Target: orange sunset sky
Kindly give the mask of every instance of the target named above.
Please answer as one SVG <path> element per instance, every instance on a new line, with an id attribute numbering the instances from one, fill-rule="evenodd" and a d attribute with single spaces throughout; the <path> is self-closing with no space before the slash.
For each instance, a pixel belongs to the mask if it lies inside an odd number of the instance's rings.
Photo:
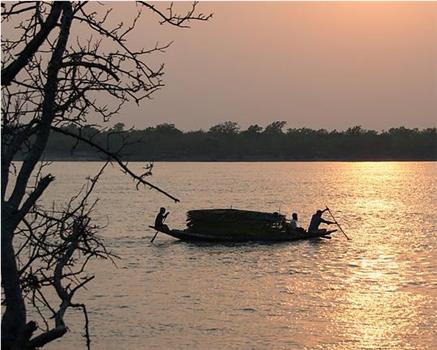
<path id="1" fill-rule="evenodd" d="M 174 45 L 158 58 L 166 63 L 166 87 L 140 108 L 127 108 L 123 117 L 125 122 L 140 127 L 165 122 L 175 123 L 181 129 L 207 128 L 213 124 L 226 120 L 238 121 L 242 127 L 255 123 L 263 125 L 273 120 L 287 120 L 290 127 L 334 128 L 343 129 L 353 125 L 361 125 L 368 128 L 383 129 L 395 126 L 422 127 L 436 126 L 437 116 L 437 3 L 402 2 L 202 2 L 199 8 L 204 12 L 214 12 L 214 16 L 209 23 L 193 23 L 191 29 L 182 30 L 156 25 L 156 18 L 148 15 L 143 18 L 144 35 L 133 36 L 133 40 L 152 44 L 156 40 L 174 40 Z M 117 14 L 120 18 L 130 13 L 129 5 L 116 3 L 120 8 Z M 183 4 L 175 4 L 183 9 Z"/>
<path id="2" fill-rule="evenodd" d="M 156 16 L 146 11 L 127 43 L 136 47 L 152 47 L 157 43 L 175 42 L 166 52 L 148 58 L 153 64 L 165 63 L 165 88 L 154 95 L 153 101 L 146 101 L 138 107 L 133 103 L 125 107 L 117 120 L 138 128 L 169 122 L 184 130 L 207 129 L 212 125 L 227 120 L 236 121 L 244 128 L 251 124 L 265 125 L 275 120 L 286 120 L 289 127 L 343 129 L 356 125 L 379 130 L 400 126 L 424 128 L 437 126 L 437 2 L 200 2 L 199 11 L 215 14 L 209 22 L 193 22 L 190 29 L 181 29 L 159 24 Z M 129 22 L 138 9 L 134 2 L 105 2 L 103 6 L 114 7 L 111 20 Z M 176 2 L 174 7 L 183 12 L 189 4 Z M 164 10 L 169 3 L 155 3 Z M 89 35 L 78 31 L 79 36 Z"/>

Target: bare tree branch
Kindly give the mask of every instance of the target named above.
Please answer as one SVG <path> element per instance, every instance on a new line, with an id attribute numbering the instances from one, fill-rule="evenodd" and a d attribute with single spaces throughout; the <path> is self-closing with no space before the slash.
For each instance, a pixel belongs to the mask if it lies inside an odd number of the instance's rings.
<path id="1" fill-rule="evenodd" d="M 175 201 L 175 202 L 179 202 L 179 199 L 178 199 L 165 191 L 147 181 L 143 180 L 145 176 L 149 175 L 149 172 L 141 175 L 138 175 L 132 172 L 128 167 L 115 153 L 107 151 L 104 147 L 102 147 L 95 143 L 81 136 L 67 131 L 63 129 L 58 127 L 52 126 L 52 130 L 62 134 L 70 136 L 79 140 L 95 148 L 104 154 L 110 159 L 114 161 L 119 165 L 122 170 L 128 174 L 140 184 L 146 185 L 153 189 L 154 189 Z"/>
<path id="2" fill-rule="evenodd" d="M 72 308 L 82 310 L 84 317 L 86 348 L 91 346 L 88 313 L 85 303 L 75 301 L 76 294 L 93 280 L 94 276 L 87 272 L 89 262 L 95 259 L 113 260 L 118 257 L 106 247 L 102 238 L 96 233 L 102 228 L 91 220 L 98 200 L 91 201 L 91 195 L 109 162 L 113 162 L 139 186 L 144 185 L 178 202 L 179 199 L 144 179 L 151 174 L 153 164 L 147 164 L 141 172 L 135 173 L 121 157 L 124 147 L 130 143 L 125 134 L 116 130 L 106 133 L 108 138 L 117 138 L 117 146 L 115 150 L 94 141 L 101 127 L 92 131 L 86 126 L 90 113 L 106 122 L 116 115 L 125 103 L 132 101 L 139 104 L 163 87 L 164 64 L 151 65 L 146 60 L 149 55 L 165 51 L 170 44 L 153 46 L 149 48 L 133 49 L 127 39 L 136 27 L 143 10 L 149 10 L 160 18 L 161 22 L 184 28 L 193 20 L 204 21 L 212 16 L 196 13 L 196 2 L 186 14 L 178 15 L 171 4 L 166 13 L 143 1 L 129 23 L 110 26 L 111 9 L 96 11 L 85 2 L 70 2 L 66 1 L 44 2 L 28 2 L 2 3 L 2 23 L 14 28 L 2 33 L 2 85 L 1 113 L 2 123 L 1 178 L 2 215 L 1 254 L 2 304 L 5 308 L 2 317 L 1 333 L 3 350 L 38 349 L 67 333 L 65 314 Z M 47 206 L 41 205 L 41 200 L 55 178 L 44 170 L 49 164 L 43 161 L 49 137 L 54 132 L 73 137 L 77 141 L 73 148 L 80 144 L 91 146 L 103 155 L 106 162 L 95 176 L 90 178 L 82 189 L 62 206 L 57 203 Z M 72 26 L 87 26 L 89 37 L 73 37 Z M 32 309 L 35 319 L 29 320 L 26 307 Z M 40 317 L 42 326 L 36 322 Z"/>
<path id="3" fill-rule="evenodd" d="M 19 72 L 29 61 L 42 44 L 46 39 L 50 32 L 56 25 L 61 12 L 63 6 L 61 2 L 58 2 L 53 5 L 50 13 L 45 22 L 41 24 L 41 29 L 28 44 L 24 49 L 18 56 L 19 57 L 9 64 L 9 65 L 2 69 L 1 74 L 1 85 L 10 85 L 11 82 Z M 14 13 L 9 12 L 6 14 L 10 15 L 15 14 L 20 12 L 15 11 Z"/>
<path id="4" fill-rule="evenodd" d="M 163 20 L 159 23 L 162 24 L 166 23 L 182 28 L 189 28 L 189 26 L 184 24 L 194 20 L 199 21 L 208 21 L 213 15 L 211 14 L 205 15 L 201 13 L 199 14 L 195 14 L 198 2 L 193 2 L 191 9 L 187 11 L 184 15 L 175 14 L 173 11 L 173 1 L 167 9 L 167 14 L 160 10 L 156 8 L 156 6 L 144 1 L 136 1 L 140 4 L 151 10 L 159 16 Z"/>

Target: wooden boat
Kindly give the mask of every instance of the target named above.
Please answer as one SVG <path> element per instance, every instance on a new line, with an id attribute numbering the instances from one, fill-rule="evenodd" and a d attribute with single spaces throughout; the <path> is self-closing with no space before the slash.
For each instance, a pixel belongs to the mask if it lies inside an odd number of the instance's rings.
<path id="1" fill-rule="evenodd" d="M 289 228 L 284 215 L 277 213 L 270 213 L 232 209 L 206 209 L 204 210 L 192 210 L 187 213 L 187 228 L 182 230 L 176 229 L 165 231 L 159 229 L 153 226 L 149 227 L 173 237 L 185 241 L 226 242 L 242 242 L 251 241 L 274 242 L 283 242 L 317 238 L 324 238 L 331 239 L 330 234 L 337 230 L 319 230 L 315 232 L 307 232 L 304 230 L 294 231 Z"/>
<path id="2" fill-rule="evenodd" d="M 174 229 L 166 232 L 159 230 L 153 226 L 149 226 L 149 227 L 173 237 L 181 240 L 191 242 L 195 241 L 212 242 L 246 242 L 250 241 L 267 242 L 282 242 L 302 240 L 306 239 L 323 238 L 329 239 L 331 238 L 330 234 L 338 230 L 320 230 L 316 232 L 299 232 L 276 234 L 268 236 L 231 236 L 227 237 L 223 236 L 218 236 L 193 232 L 188 229 L 182 230 Z"/>

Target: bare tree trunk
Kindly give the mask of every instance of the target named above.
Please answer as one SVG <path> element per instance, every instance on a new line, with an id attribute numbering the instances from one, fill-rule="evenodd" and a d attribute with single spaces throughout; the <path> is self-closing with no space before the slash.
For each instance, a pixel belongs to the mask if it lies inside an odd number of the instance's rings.
<path id="1" fill-rule="evenodd" d="M 82 127 L 89 113 L 95 113 L 107 121 L 118 112 L 123 104 L 131 100 L 138 103 L 162 87 L 163 64 L 154 70 L 144 62 L 144 57 L 154 52 L 160 52 L 169 46 L 157 45 L 151 49 L 132 50 L 126 43 L 127 35 L 134 29 L 141 12 L 134 19 L 131 25 L 118 25 L 112 29 L 106 22 L 111 9 L 100 15 L 94 10 L 86 10 L 86 2 L 71 2 L 67 1 L 37 2 L 2 4 L 1 20 L 18 19 L 15 28 L 19 34 L 2 40 L 2 98 L 1 201 L 2 205 L 1 252 L 2 302 L 5 306 L 1 326 L 2 348 L 8 350 L 33 350 L 63 336 L 68 330 L 63 318 L 68 309 L 79 309 L 84 313 L 86 345 L 90 349 L 90 337 L 86 305 L 73 300 L 74 294 L 95 277 L 86 274 L 85 268 L 90 260 L 96 258 L 111 259 L 116 256 L 105 247 L 103 240 L 96 235 L 98 226 L 90 223 L 93 205 L 89 206 L 88 199 L 107 163 L 85 189 L 83 198 L 74 195 L 64 208 L 47 210 L 36 204 L 54 178 L 51 174 L 43 176 L 40 166 L 51 130 L 64 133 L 62 128 L 67 122 Z M 133 173 L 120 157 L 121 151 L 111 152 L 79 135 L 70 135 L 97 148 L 110 161 L 115 161 L 123 171 L 134 179 L 138 185 L 145 185 L 178 202 L 177 198 L 144 180 L 151 172 L 152 164 L 147 164 L 141 174 Z M 184 15 L 177 15 L 170 6 L 167 14 L 151 4 L 140 3 L 160 17 L 161 22 L 186 28 L 191 20 L 207 21 L 211 16 L 195 13 L 197 3 Z M 69 40 L 72 22 L 87 26 L 98 38 Z M 95 102 L 94 92 L 103 92 L 117 101 L 115 108 L 110 108 L 104 103 Z M 27 318 L 26 307 L 36 311 L 43 323 L 38 333 L 36 322 Z M 113 42 L 118 48 L 106 53 L 101 44 L 103 39 Z M 18 154 L 24 155 L 24 160 L 16 173 L 13 161 Z M 52 288 L 56 289 L 55 301 L 45 297 L 45 293 Z M 13 183 L 8 181 L 11 174 L 15 174 Z"/>
<path id="2" fill-rule="evenodd" d="M 44 87 L 44 99 L 42 107 L 41 117 L 36 135 L 36 139 L 32 146 L 31 150 L 23 163 L 17 178 L 15 187 L 9 201 L 13 205 L 18 207 L 24 195 L 27 185 L 29 179 L 46 146 L 50 131 L 51 124 L 55 116 L 54 110 L 58 84 L 58 73 L 61 67 L 62 56 L 65 50 L 69 35 L 72 18 L 72 12 L 71 3 L 67 2 L 62 2 L 63 6 L 63 13 L 61 21 L 61 29 L 58 40 L 47 69 L 47 81 Z"/>
<path id="3" fill-rule="evenodd" d="M 35 141 L 30 152 L 24 161 L 19 172 L 12 195 L 4 205 L 2 215 L 2 234 L 1 241 L 2 245 L 1 268 L 5 300 L 7 301 L 5 312 L 2 318 L 2 346 L 6 349 L 24 349 L 32 333 L 26 331 L 26 311 L 24 299 L 21 288 L 13 243 L 14 232 L 19 222 L 28 212 L 27 208 L 35 203 L 25 204 L 19 209 L 27 188 L 30 177 L 46 146 L 54 116 L 54 112 L 58 81 L 58 73 L 61 67 L 62 58 L 67 44 L 73 15 L 71 2 L 62 2 L 61 30 L 47 70 L 47 81 L 44 87 L 44 99 L 41 116 Z M 33 199 L 31 194 L 27 200 L 37 200 L 39 196 Z M 30 58 L 20 57 L 26 62 Z M 59 8 L 56 3 L 53 8 Z"/>
<path id="4" fill-rule="evenodd" d="M 21 341 L 23 337 L 26 321 L 26 312 L 25 305 L 20 286 L 18 272 L 13 244 L 13 234 L 16 225 L 10 219 L 10 214 L 8 208 L 3 207 L 2 214 L 1 243 L 2 247 L 1 262 L 1 267 L 2 281 L 4 292 L 7 302 L 1 324 L 2 340 L 2 349 L 22 349 L 23 345 Z"/>

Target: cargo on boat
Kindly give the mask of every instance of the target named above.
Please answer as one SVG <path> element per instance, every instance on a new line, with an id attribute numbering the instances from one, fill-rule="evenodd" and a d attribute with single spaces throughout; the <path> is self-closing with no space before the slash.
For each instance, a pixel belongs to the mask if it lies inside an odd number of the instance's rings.
<path id="1" fill-rule="evenodd" d="M 167 231 L 162 231 L 157 228 L 150 226 L 158 231 L 179 239 L 187 241 L 233 242 L 256 241 L 264 241 L 268 242 L 281 241 L 291 241 L 314 238 L 331 238 L 329 235 L 337 230 L 319 230 L 315 232 L 307 232 L 303 229 L 295 231 L 291 230 L 286 220 L 286 216 L 279 213 L 271 213 L 233 209 L 205 209 L 201 210 L 192 210 L 187 212 L 187 228 L 181 230 L 175 229 Z"/>

